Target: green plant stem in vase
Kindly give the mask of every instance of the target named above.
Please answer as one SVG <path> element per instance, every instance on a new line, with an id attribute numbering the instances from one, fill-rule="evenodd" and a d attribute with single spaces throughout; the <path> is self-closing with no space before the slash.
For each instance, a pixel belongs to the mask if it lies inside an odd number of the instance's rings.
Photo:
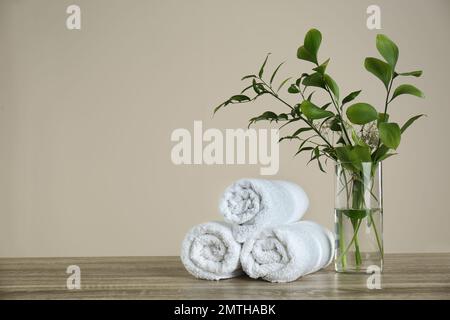
<path id="1" fill-rule="evenodd" d="M 337 272 L 365 272 L 367 268 L 375 265 L 382 269 L 384 252 L 382 230 L 383 213 L 382 198 L 382 162 L 395 154 L 405 130 L 423 115 L 413 116 L 401 126 L 389 118 L 388 109 L 392 101 L 402 95 L 411 95 L 423 98 L 423 93 L 412 84 L 401 84 L 395 87 L 396 80 L 407 77 L 421 77 L 422 71 L 401 72 L 396 69 L 400 51 L 396 44 L 385 35 L 379 34 L 376 38 L 376 47 L 382 59 L 368 56 L 364 61 L 364 68 L 381 81 L 384 93 L 382 97 L 383 103 L 378 109 L 366 102 L 352 102 L 361 95 L 362 90 L 354 90 L 341 99 L 339 86 L 327 71 L 330 59 L 319 62 L 318 53 L 322 40 L 322 34 L 316 29 L 311 29 L 306 33 L 303 44 L 297 49 L 297 58 L 312 63 L 313 67 L 311 71 L 288 77 L 280 82 L 276 80 L 284 63 L 277 65 L 269 77 L 266 72 L 269 54 L 265 59 L 257 73 L 244 76 L 241 80 L 249 82 L 241 92 L 233 95 L 214 109 L 214 113 L 230 105 L 248 103 L 256 101 L 262 96 L 270 96 L 283 107 L 287 108 L 286 112 L 266 111 L 249 120 L 249 126 L 260 121 L 283 123 L 279 128 L 294 127 L 292 133 L 282 137 L 280 141 L 293 141 L 299 143 L 296 155 L 305 153 L 309 154 L 309 162 L 316 162 L 320 170 L 325 172 L 324 166 L 329 160 L 335 163 L 335 225 L 337 242 L 335 258 L 335 267 Z M 322 91 L 322 95 L 317 97 L 316 91 Z M 284 94 L 291 96 L 287 99 Z"/>
<path id="2" fill-rule="evenodd" d="M 335 205 L 335 223 L 337 239 L 335 266 L 336 270 L 342 272 L 356 272 L 364 270 L 373 265 L 377 266 L 382 269 L 383 263 L 382 222 L 382 211 L 381 162 L 374 166 L 372 162 L 353 163 L 339 162 L 336 164 Z"/>

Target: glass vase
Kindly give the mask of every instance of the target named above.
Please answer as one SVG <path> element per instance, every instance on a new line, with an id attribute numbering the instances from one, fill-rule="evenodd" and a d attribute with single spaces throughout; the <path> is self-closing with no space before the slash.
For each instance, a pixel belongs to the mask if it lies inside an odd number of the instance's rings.
<path id="1" fill-rule="evenodd" d="M 383 240 L 382 227 L 383 219 L 382 196 L 382 163 L 362 162 L 353 162 L 349 163 L 337 162 L 335 170 L 335 231 L 336 239 L 335 268 L 336 272 L 367 272 L 369 267 L 373 273 L 375 265 L 381 272 L 383 267 Z"/>

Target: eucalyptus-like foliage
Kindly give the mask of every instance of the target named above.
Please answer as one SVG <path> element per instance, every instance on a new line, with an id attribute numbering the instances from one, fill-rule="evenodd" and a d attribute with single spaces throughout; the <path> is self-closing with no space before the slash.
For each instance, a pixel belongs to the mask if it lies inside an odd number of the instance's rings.
<path id="1" fill-rule="evenodd" d="M 318 29 L 311 29 L 306 33 L 303 44 L 297 49 L 297 58 L 314 64 L 311 71 L 286 78 L 275 85 L 278 73 L 284 63 L 279 64 L 269 76 L 266 71 L 269 55 L 267 55 L 260 68 L 258 73 L 245 76 L 241 79 L 250 82 L 240 93 L 232 96 L 214 109 L 214 113 L 229 105 L 253 102 L 263 95 L 268 95 L 289 109 L 283 114 L 268 110 L 250 119 L 249 126 L 259 121 L 283 122 L 282 127 L 293 124 L 297 126 L 293 133 L 279 139 L 300 141 L 297 153 L 310 152 L 310 161 L 316 161 L 320 169 L 324 171 L 322 161 L 328 159 L 348 163 L 349 168 L 357 173 L 360 162 L 371 162 L 375 164 L 393 155 L 400 143 L 402 135 L 409 126 L 423 115 L 417 115 L 409 119 L 402 126 L 389 120 L 388 107 L 392 101 L 402 95 L 412 95 L 418 97 L 424 97 L 423 93 L 416 87 L 410 84 L 401 84 L 392 91 L 394 80 L 404 77 L 421 77 L 422 71 L 399 72 L 396 68 L 399 57 L 399 50 L 396 44 L 385 35 L 379 34 L 376 38 L 376 47 L 382 58 L 366 57 L 363 67 L 381 81 L 385 90 L 385 104 L 378 110 L 368 102 L 353 102 L 358 97 L 362 90 L 357 90 L 345 95 L 342 100 L 338 84 L 327 71 L 330 59 L 319 63 L 318 53 L 322 40 L 322 35 Z M 313 100 L 316 89 L 325 92 L 329 100 L 326 104 L 321 105 Z M 281 94 L 282 91 L 297 97 L 298 103 L 290 105 Z M 333 142 L 331 132 L 338 137 Z"/>

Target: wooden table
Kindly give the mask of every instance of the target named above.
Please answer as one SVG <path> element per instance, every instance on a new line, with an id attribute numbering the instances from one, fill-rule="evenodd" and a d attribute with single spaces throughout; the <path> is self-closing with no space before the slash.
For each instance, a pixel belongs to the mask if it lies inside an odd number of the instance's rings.
<path id="1" fill-rule="evenodd" d="M 387 254 L 385 261 L 385 270 L 382 276 L 381 289 L 368 289 L 366 284 L 369 274 L 336 274 L 331 267 L 288 284 L 274 284 L 259 280 L 250 279 L 244 276 L 232 279 L 219 281 L 208 281 L 195 279 L 186 272 L 178 257 L 113 257 L 89 258 L 0 258 L 0 299 L 450 299 L 450 253 L 442 254 Z M 79 265 L 81 272 L 81 289 L 68 290 L 66 284 L 69 275 L 65 272 L 69 265 Z"/>

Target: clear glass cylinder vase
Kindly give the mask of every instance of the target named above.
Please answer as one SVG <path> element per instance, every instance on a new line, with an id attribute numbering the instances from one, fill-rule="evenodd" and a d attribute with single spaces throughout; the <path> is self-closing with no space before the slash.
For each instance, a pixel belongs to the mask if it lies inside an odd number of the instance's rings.
<path id="1" fill-rule="evenodd" d="M 378 267 L 382 272 L 383 264 L 383 234 L 382 179 L 382 163 L 360 162 L 353 162 L 349 163 L 337 162 L 335 169 L 335 233 L 336 237 L 335 268 L 337 272 L 366 272 L 370 268 Z"/>

